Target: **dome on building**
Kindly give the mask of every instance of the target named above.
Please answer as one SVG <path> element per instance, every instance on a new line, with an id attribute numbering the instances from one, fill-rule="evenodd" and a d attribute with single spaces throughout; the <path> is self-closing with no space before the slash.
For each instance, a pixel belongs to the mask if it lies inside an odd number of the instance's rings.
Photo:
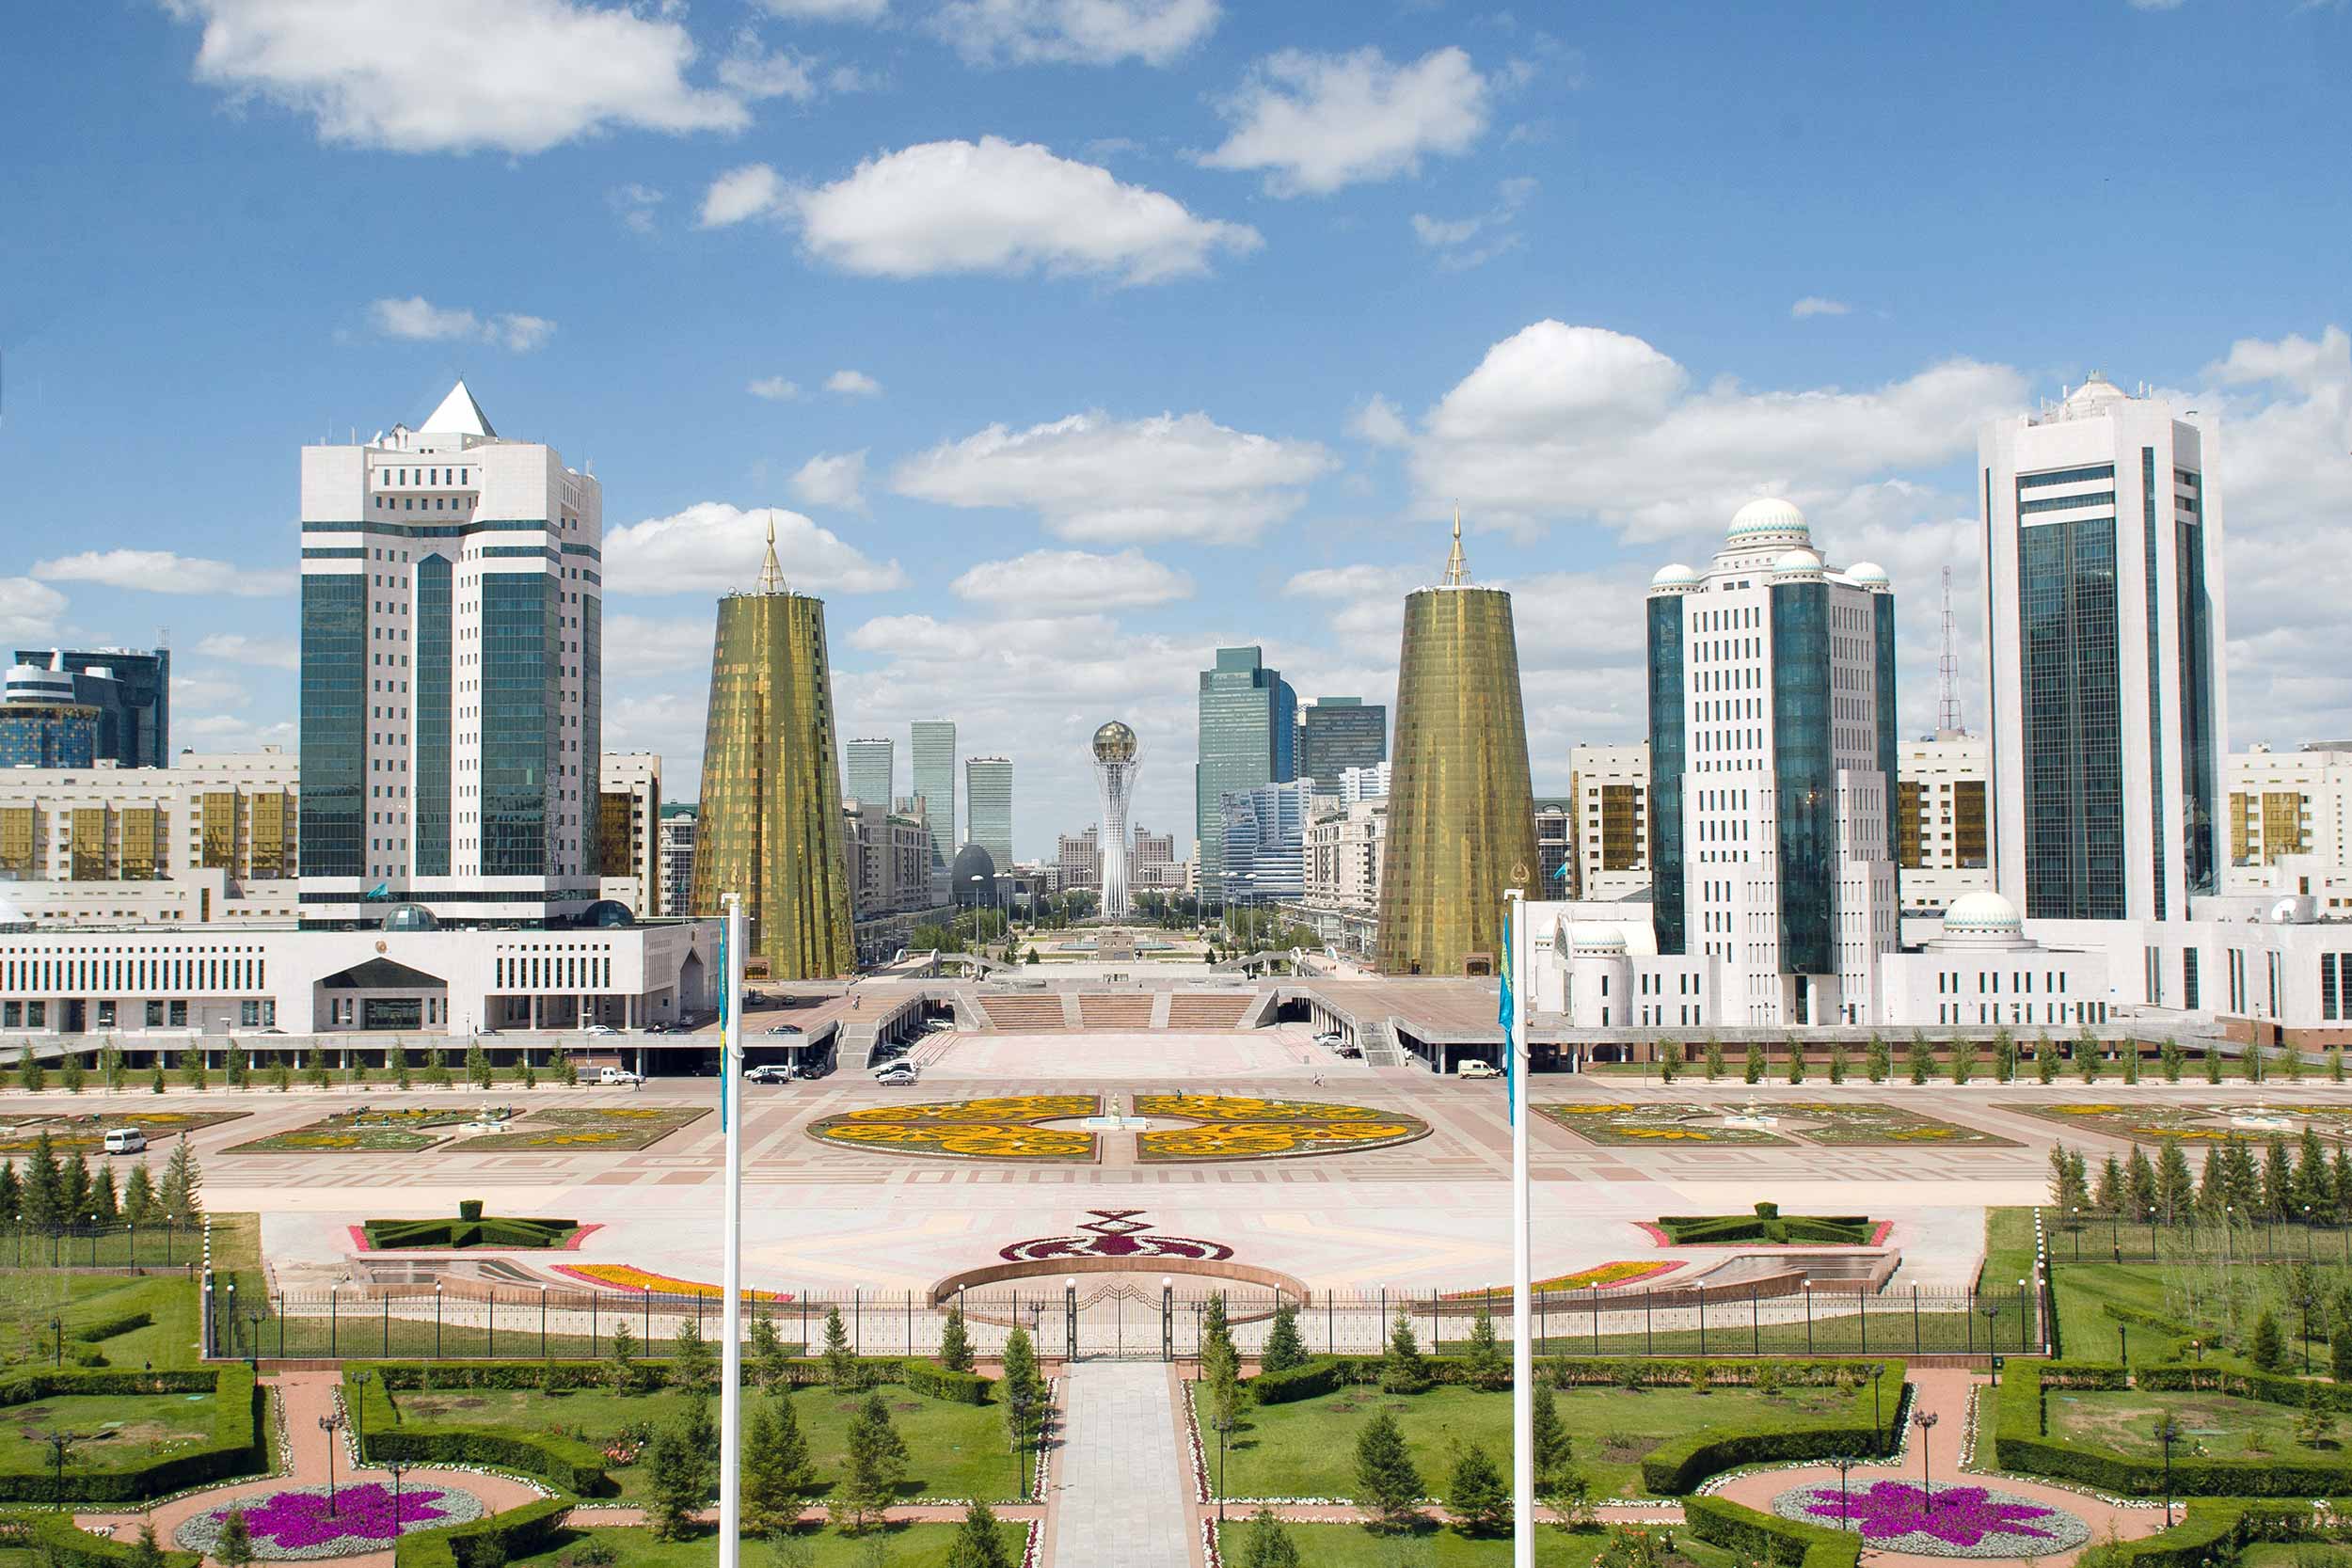
<path id="1" fill-rule="evenodd" d="M 2064 399 L 2063 405 L 2070 412 L 2094 411 L 2113 402 L 2129 400 L 2129 394 L 2094 370 L 2082 385 L 2073 389 Z"/>
<path id="2" fill-rule="evenodd" d="M 1883 567 L 1874 562 L 1859 562 L 1847 568 L 1845 575 L 1849 581 L 1856 586 L 1873 589 L 1891 587 L 1891 578 Z"/>
<path id="3" fill-rule="evenodd" d="M 2022 936 L 2022 920 L 2014 905 L 2005 897 L 1989 890 L 1964 894 L 1948 907 L 1943 920 L 1944 937 L 1983 937 L 2014 939 Z"/>
<path id="4" fill-rule="evenodd" d="M 423 905 L 412 902 L 402 902 L 393 905 L 386 911 L 379 927 L 386 932 L 424 932 L 437 929 L 439 924 L 437 916 Z"/>
<path id="5" fill-rule="evenodd" d="M 1797 548 L 1785 552 L 1774 561 L 1772 570 L 1773 577 L 1817 575 L 1822 571 L 1822 563 L 1820 557 L 1808 549 Z"/>
<path id="6" fill-rule="evenodd" d="M 1137 756 L 1138 743 L 1136 732 L 1123 721 L 1112 721 L 1100 726 L 1093 736 L 1091 747 L 1096 761 L 1102 763 L 1133 762 Z"/>
<path id="7" fill-rule="evenodd" d="M 968 841 L 957 853 L 952 863 L 951 879 L 959 892 L 970 888 L 976 877 L 992 883 L 997 872 L 993 858 L 985 847 Z"/>
<path id="8" fill-rule="evenodd" d="M 1676 562 L 1661 568 L 1653 577 L 1651 586 L 1652 590 L 1687 588 L 1698 585 L 1701 580 L 1699 574 L 1690 566 Z"/>
<path id="9" fill-rule="evenodd" d="M 1726 546 L 1737 548 L 1752 547 L 1779 543 L 1800 546 L 1810 544 L 1809 526 L 1800 509 L 1783 498 L 1759 498 L 1743 505 L 1736 514 L 1726 533 Z"/>
<path id="10" fill-rule="evenodd" d="M 1600 930 L 1575 934 L 1571 940 L 1572 953 L 1577 956 L 1609 957 L 1625 955 L 1628 951 L 1627 940 L 1621 930 L 1613 927 Z"/>
<path id="11" fill-rule="evenodd" d="M 634 926 L 634 914 L 625 903 L 609 899 L 595 902 L 583 913 L 579 924 L 584 927 L 602 928 L 621 928 Z"/>

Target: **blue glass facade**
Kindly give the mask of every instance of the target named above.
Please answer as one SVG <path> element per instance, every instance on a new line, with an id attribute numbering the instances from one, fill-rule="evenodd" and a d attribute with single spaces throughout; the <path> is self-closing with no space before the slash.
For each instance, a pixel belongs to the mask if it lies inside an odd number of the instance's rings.
<path id="1" fill-rule="evenodd" d="M 2184 785 L 2185 789 L 2185 876 L 2189 892 L 2207 895 L 2217 890 L 2218 862 L 2216 844 L 2217 797 L 2210 594 L 2207 586 L 2202 522 L 2194 515 L 2184 515 L 2175 523 Z M 2195 476 L 2183 475 L 2184 484 L 2195 485 Z"/>
<path id="2" fill-rule="evenodd" d="M 1649 826 L 1653 927 L 1660 954 L 1687 953 L 1687 903 L 1684 880 L 1683 785 L 1687 751 L 1684 699 L 1685 663 L 1683 605 L 1678 597 L 1662 595 L 1650 598 L 1647 605 L 1647 688 L 1651 763 Z"/>
<path id="3" fill-rule="evenodd" d="M 2111 515 L 2022 528 L 2018 544 L 2025 751 L 2026 916 L 2037 918 L 2126 918 L 2115 520 Z"/>
<path id="4" fill-rule="evenodd" d="M 416 567 L 415 672 L 413 703 L 415 741 L 412 788 L 413 869 L 419 877 L 444 877 L 450 875 L 453 616 L 451 562 L 437 553 L 425 556 Z"/>
<path id="5" fill-rule="evenodd" d="M 583 593 L 577 597 L 581 610 L 580 652 L 583 692 L 577 780 L 582 802 L 596 802 L 600 785 L 601 733 L 601 649 L 600 599 Z M 582 809 L 583 833 L 574 864 L 593 876 L 596 870 L 597 820 L 594 810 Z"/>
<path id="6" fill-rule="evenodd" d="M 2165 767 L 2161 691 L 2161 678 L 2156 469 L 2154 448 L 2142 448 L 2143 516 L 2148 708 L 2152 785 L 2150 807 L 2153 861 L 2153 915 L 2158 920 L 2168 919 Z"/>
<path id="7" fill-rule="evenodd" d="M 298 806 L 300 869 L 306 877 L 361 878 L 366 868 L 363 836 L 368 634 L 366 577 L 358 573 L 302 577 L 299 721 L 300 795 Z"/>
<path id="8" fill-rule="evenodd" d="M 560 634 L 557 583 L 541 574 L 488 573 L 482 578 L 482 647 L 481 873 L 492 877 L 537 877 L 548 874 L 548 784 L 560 764 L 556 647 Z"/>
<path id="9" fill-rule="evenodd" d="M 1836 871 L 1836 809 L 1827 585 L 1820 582 L 1775 583 L 1771 589 L 1773 739 L 1780 882 L 1780 969 L 1784 974 L 1820 974 L 1836 973 L 1835 885 Z"/>
<path id="10" fill-rule="evenodd" d="M 89 768 L 102 752 L 99 745 L 100 726 L 98 710 L 87 706 L 40 703 L 0 705 L 0 768 Z"/>
<path id="11" fill-rule="evenodd" d="M 1898 787 L 1897 694 L 1894 597 L 1889 592 L 1872 594 L 1873 610 L 1876 764 L 1885 793 L 1883 801 L 1888 860 L 1899 885 L 1900 854 L 1898 842 L 1899 826 L 1895 809 Z M 1900 907 L 1898 884 L 1897 908 Z"/>

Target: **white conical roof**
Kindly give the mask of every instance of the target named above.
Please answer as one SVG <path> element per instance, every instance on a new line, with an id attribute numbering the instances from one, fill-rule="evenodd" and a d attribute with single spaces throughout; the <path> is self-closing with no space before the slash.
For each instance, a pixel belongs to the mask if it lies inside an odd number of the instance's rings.
<path id="1" fill-rule="evenodd" d="M 421 434 L 450 434 L 494 438 L 497 434 L 461 378 L 420 428 Z"/>

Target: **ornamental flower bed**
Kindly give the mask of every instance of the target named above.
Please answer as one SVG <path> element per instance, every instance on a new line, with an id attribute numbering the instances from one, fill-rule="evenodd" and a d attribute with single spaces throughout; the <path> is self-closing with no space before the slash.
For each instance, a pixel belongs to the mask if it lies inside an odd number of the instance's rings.
<path id="1" fill-rule="evenodd" d="M 1570 1291 L 1615 1289 L 1656 1280 L 1657 1276 L 1684 1267 L 1680 1260 L 1613 1261 L 1576 1272 L 1533 1281 L 1532 1290 L 1537 1292 Z M 1500 1291 L 1472 1290 L 1449 1292 L 1441 1299 L 1452 1301 L 1482 1300 L 1490 1296 L 1507 1304 L 1512 1292 L 1507 1287 Z"/>
<path id="2" fill-rule="evenodd" d="M 555 1150 L 637 1151 L 647 1148 L 708 1114 L 706 1109 L 679 1107 L 633 1107 L 584 1108 L 569 1107 L 533 1110 L 502 1131 L 468 1137 L 453 1147 L 452 1152 L 474 1153 L 512 1150 Z"/>
<path id="3" fill-rule="evenodd" d="M 1536 1112 L 1591 1143 L 1604 1146 L 1635 1147 L 1666 1144 L 1715 1147 L 1790 1145 L 1793 1140 L 1764 1129 L 1724 1125 L 1722 1119 L 1732 1108 L 1685 1102 L 1629 1103 L 1557 1102 L 1534 1106 Z"/>
<path id="4" fill-rule="evenodd" d="M 215 1112 L 141 1112 L 23 1117 L 11 1117 L 0 1133 L 0 1156 L 34 1153 L 40 1132 L 49 1132 L 55 1151 L 61 1155 L 96 1152 L 102 1148 L 104 1132 L 119 1128 L 136 1128 L 146 1132 L 151 1143 L 250 1115 L 243 1111 Z"/>
<path id="5" fill-rule="evenodd" d="M 396 1515 L 393 1490 L 380 1483 L 367 1482 L 335 1487 L 331 1513 L 326 1487 L 294 1487 L 240 1504 L 259 1561 L 324 1560 L 380 1550 L 402 1534 L 482 1518 L 485 1507 L 472 1494 L 443 1484 L 403 1485 L 398 1494 Z M 230 1511 L 226 1506 L 193 1516 L 174 1532 L 176 1545 L 209 1554 L 216 1548 Z"/>
<path id="6" fill-rule="evenodd" d="M 2266 1135 L 2266 1130 L 2233 1127 L 2233 1117 L 2260 1115 L 2292 1117 L 2298 1125 L 2285 1133 L 2294 1136 L 2304 1123 L 2313 1127 L 2325 1137 L 2342 1137 L 2352 1132 L 2352 1107 L 2336 1104 L 2296 1103 L 2217 1103 L 2200 1105 L 2133 1105 L 2100 1101 L 2021 1103 L 2010 1108 L 2046 1121 L 2130 1139 L 2166 1139 L 2199 1143 L 2223 1141 L 2233 1134 L 2251 1138 Z"/>
<path id="7" fill-rule="evenodd" d="M 473 1113 L 463 1109 L 444 1108 L 436 1110 L 371 1109 L 338 1113 L 310 1123 L 232 1147 L 229 1153 L 295 1151 L 304 1152 L 411 1152 L 433 1147 L 449 1137 L 447 1130 L 469 1120 Z"/>
<path id="8" fill-rule="evenodd" d="M 635 1293 L 697 1296 L 718 1299 L 723 1294 L 722 1286 L 678 1278 L 626 1265 L 600 1264 L 557 1265 L 552 1272 L 593 1285 Z M 792 1293 L 746 1289 L 743 1293 L 744 1300 L 782 1304 L 797 1299 Z"/>
<path id="9" fill-rule="evenodd" d="M 1784 1518 L 1829 1528 L 1855 1528 L 1870 1547 L 1905 1554 L 1949 1557 L 2030 1559 L 2072 1550 L 2090 1542 L 2090 1528 L 2075 1515 L 2031 1499 L 1974 1485 L 1942 1485 L 1926 1492 L 1915 1482 L 1883 1480 L 1848 1487 L 1843 1497 L 1837 1484 L 1805 1486 L 1783 1493 L 1772 1500 L 1772 1512 Z"/>
<path id="10" fill-rule="evenodd" d="M 1302 1156 L 1391 1147 L 1429 1135 L 1429 1124 L 1409 1114 L 1336 1102 L 1279 1101 L 1250 1097 L 1193 1094 L 1135 1096 L 1135 1108 L 1139 1117 L 1192 1120 L 1195 1127 L 1146 1130 L 1137 1138 L 1138 1158 L 1146 1164 Z"/>
<path id="11" fill-rule="evenodd" d="M 806 1129 L 818 1141 L 898 1154 L 1035 1163 L 1093 1163 L 1099 1147 L 1095 1133 L 1082 1129 L 1043 1127 L 1036 1124 L 1089 1117 L 1102 1112 L 1103 1101 L 1092 1095 L 1029 1095 L 988 1097 L 965 1101 L 878 1106 L 819 1118 Z"/>
<path id="12" fill-rule="evenodd" d="M 1787 1130 L 1801 1140 L 1829 1147 L 1884 1147 L 1928 1144 L 1986 1148 L 2016 1148 L 2014 1141 L 1971 1127 L 1900 1107 L 1870 1102 L 1781 1102 L 1762 1107 L 1766 1113 L 1802 1124 Z"/>

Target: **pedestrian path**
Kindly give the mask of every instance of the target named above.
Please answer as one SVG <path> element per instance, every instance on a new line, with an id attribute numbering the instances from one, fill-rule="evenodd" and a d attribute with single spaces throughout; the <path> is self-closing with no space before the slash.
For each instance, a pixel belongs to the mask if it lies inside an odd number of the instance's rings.
<path id="1" fill-rule="evenodd" d="M 1177 1417 L 1168 1367 L 1156 1362 L 1079 1362 L 1070 1367 L 1065 1383 L 1066 1403 L 1053 1533 L 1055 1568 L 1189 1568 L 1196 1561 L 1188 1483 L 1178 1447 Z"/>

